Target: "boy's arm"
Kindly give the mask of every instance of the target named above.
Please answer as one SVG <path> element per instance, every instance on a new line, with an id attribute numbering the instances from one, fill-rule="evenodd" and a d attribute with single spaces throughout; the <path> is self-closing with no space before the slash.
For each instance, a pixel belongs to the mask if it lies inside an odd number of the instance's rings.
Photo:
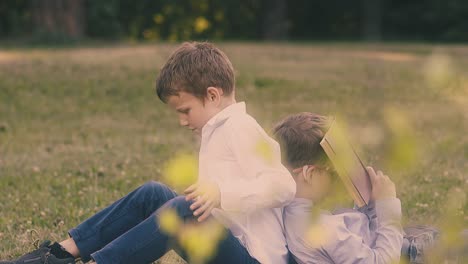
<path id="1" fill-rule="evenodd" d="M 360 236 L 352 234 L 345 227 L 336 244 L 332 243 L 333 247 L 326 250 L 329 255 L 335 263 L 387 263 L 398 262 L 400 257 L 403 238 L 401 223 L 401 203 L 396 197 L 396 192 L 394 183 L 385 175 L 381 171 L 375 172 L 373 168 L 367 166 L 367 170 L 371 179 L 372 187 L 372 201 L 375 201 L 375 209 L 376 217 L 374 219 L 376 226 L 375 231 L 371 229 L 371 232 L 375 232 L 376 236 L 375 243 L 371 246 L 364 244 Z"/>
<path id="2" fill-rule="evenodd" d="M 370 264 L 398 263 L 400 258 L 402 242 L 403 238 L 401 224 L 401 205 L 399 199 L 395 198 L 381 199 L 375 202 L 377 217 L 376 239 L 374 245 L 370 246 L 363 243 L 362 237 L 352 233 L 343 226 L 336 230 L 337 234 L 336 243 L 331 243 L 323 248 L 334 263 L 363 263 Z"/>
<path id="3" fill-rule="evenodd" d="M 369 201 L 368 205 L 363 206 L 359 208 L 360 207 L 355 206 L 355 209 L 364 214 L 368 217 L 369 223 L 369 227 L 371 231 L 375 231 L 377 227 L 377 215 L 375 201 L 371 200 L 372 201 Z"/>
<path id="4" fill-rule="evenodd" d="M 226 137 L 226 141 L 242 171 L 242 175 L 218 182 L 221 196 L 221 208 L 227 211 L 241 211 L 246 212 L 255 210 L 259 208 L 270 208 L 281 207 L 294 198 L 296 189 L 296 185 L 294 180 L 288 171 L 281 163 L 281 155 L 278 143 L 273 140 L 254 122 L 246 122 L 246 125 L 240 126 L 230 124 L 230 133 Z"/>

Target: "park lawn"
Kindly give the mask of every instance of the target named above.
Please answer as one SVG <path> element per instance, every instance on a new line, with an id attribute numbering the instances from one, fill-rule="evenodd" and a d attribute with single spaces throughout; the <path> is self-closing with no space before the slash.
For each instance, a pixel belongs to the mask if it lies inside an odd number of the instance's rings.
<path id="1" fill-rule="evenodd" d="M 161 180 L 166 162 L 181 152 L 197 153 L 196 142 L 188 130 L 179 128 L 177 117 L 156 96 L 154 83 L 158 70 L 175 46 L 171 44 L 147 44 L 53 49 L 13 49 L 0 51 L 0 206 L 0 259 L 16 256 L 32 248 L 31 241 L 37 239 L 65 239 L 68 230 L 111 202 L 147 181 Z M 268 130 L 278 120 L 288 114 L 306 111 L 339 116 L 348 124 L 351 140 L 367 163 L 381 169 L 396 182 L 397 192 L 402 202 L 405 224 L 423 223 L 438 225 L 446 229 L 467 227 L 468 137 L 468 46 L 439 46 L 408 44 L 306 43 L 297 44 L 248 43 L 219 43 L 231 59 L 236 70 L 238 101 L 246 101 L 249 112 Z"/>

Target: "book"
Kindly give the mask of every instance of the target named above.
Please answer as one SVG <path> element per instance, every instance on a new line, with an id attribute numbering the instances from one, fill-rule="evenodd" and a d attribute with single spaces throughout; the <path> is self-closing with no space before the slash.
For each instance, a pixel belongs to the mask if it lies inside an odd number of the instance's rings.
<path id="1" fill-rule="evenodd" d="M 359 207 L 368 205 L 372 191 L 372 187 L 370 177 L 362 161 L 350 143 L 345 132 L 334 119 L 320 144 L 325 152 L 355 203 Z"/>

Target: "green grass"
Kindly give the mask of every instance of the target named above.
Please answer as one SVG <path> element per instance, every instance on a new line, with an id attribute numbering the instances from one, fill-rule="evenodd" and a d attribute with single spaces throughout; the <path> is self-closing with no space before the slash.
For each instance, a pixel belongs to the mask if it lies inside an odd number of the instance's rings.
<path id="1" fill-rule="evenodd" d="M 175 46 L 167 44 L 60 49 L 28 49 L 0 51 L 0 192 L 0 260 L 31 250 L 29 230 L 36 230 L 40 239 L 47 238 L 58 240 L 66 238 L 68 230 L 111 202 L 147 181 L 160 179 L 165 163 L 179 151 L 196 151 L 197 147 L 189 131 L 179 128 L 176 116 L 155 96 L 154 81 L 158 70 Z M 468 117 L 468 46 L 455 46 L 351 44 L 273 44 L 223 43 L 219 45 L 227 53 L 236 68 L 238 100 L 246 100 L 249 112 L 267 129 L 285 115 L 303 111 L 339 115 L 347 121 L 353 141 L 368 163 L 383 170 L 396 181 L 398 195 L 402 200 L 405 223 L 437 224 L 455 218 L 466 228 L 467 224 Z M 448 68 L 436 68 L 448 58 Z M 455 195 L 458 205 L 446 204 Z M 452 205 L 455 216 L 446 213 Z M 432 53 L 443 54 L 441 60 Z"/>

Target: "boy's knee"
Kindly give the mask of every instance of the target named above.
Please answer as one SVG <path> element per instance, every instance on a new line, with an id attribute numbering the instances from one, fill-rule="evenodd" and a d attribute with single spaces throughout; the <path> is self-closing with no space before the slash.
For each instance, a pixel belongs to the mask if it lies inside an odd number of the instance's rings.
<path id="1" fill-rule="evenodd" d="M 144 192 L 145 193 L 151 193 L 158 192 L 162 190 L 168 189 L 168 187 L 161 183 L 156 181 L 150 181 L 148 182 L 147 182 L 140 187 L 140 190 Z"/>
<path id="2" fill-rule="evenodd" d="M 192 203 L 191 201 L 187 201 L 185 200 L 185 196 L 178 196 L 168 201 L 168 205 L 172 208 L 179 208 L 184 209 L 189 208 Z"/>
<path id="3" fill-rule="evenodd" d="M 182 217 L 192 217 L 193 213 L 191 209 L 190 208 L 191 203 L 192 205 L 192 201 L 187 201 L 185 200 L 185 196 L 179 196 L 172 199 L 166 203 L 164 207 L 174 209 L 179 216 Z"/>
<path id="4" fill-rule="evenodd" d="M 142 202 L 155 201 L 159 201 L 162 199 L 163 203 L 164 202 L 174 197 L 175 193 L 167 186 L 159 182 L 153 181 L 149 181 L 138 188 L 136 193 L 139 198 L 138 199 Z"/>

